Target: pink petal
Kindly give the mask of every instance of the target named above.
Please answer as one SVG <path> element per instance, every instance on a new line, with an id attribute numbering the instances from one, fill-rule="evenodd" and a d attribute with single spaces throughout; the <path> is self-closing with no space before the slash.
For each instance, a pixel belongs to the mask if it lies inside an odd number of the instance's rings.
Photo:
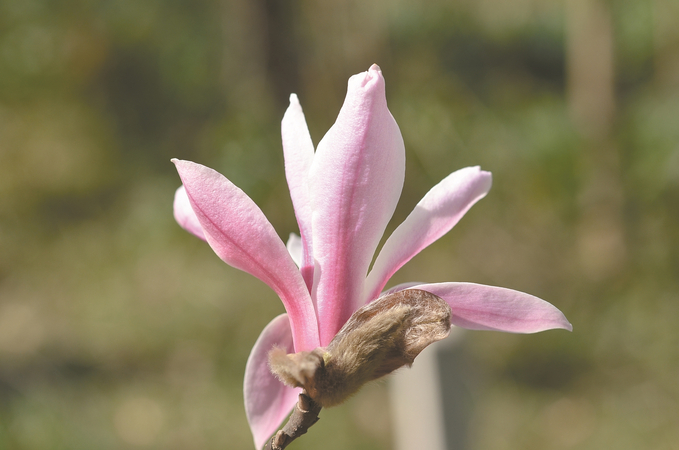
<path id="1" fill-rule="evenodd" d="M 261 449 L 269 438 L 277 431 L 296 403 L 298 395 L 301 390 L 287 387 L 271 374 L 268 364 L 268 353 L 275 346 L 286 349 L 289 354 L 294 352 L 290 326 L 287 314 L 282 314 L 273 319 L 264 329 L 257 340 L 251 352 L 246 365 L 244 381 L 244 394 L 246 414 L 253 436 L 256 449 Z"/>
<path id="2" fill-rule="evenodd" d="M 316 263 L 314 274 L 314 292 L 318 309 L 322 345 L 326 345 L 359 305 L 368 268 L 380 239 L 397 203 L 403 184 L 405 165 L 404 145 L 398 126 L 387 108 L 384 80 L 378 66 L 374 65 L 368 71 L 351 77 L 348 84 L 348 93 L 337 120 L 319 144 L 310 172 L 310 192 L 313 211 L 313 250 Z"/>
<path id="3" fill-rule="evenodd" d="M 477 166 L 464 168 L 449 175 L 427 193 L 411 213 L 386 241 L 375 262 L 366 282 L 364 302 L 375 299 L 393 274 L 415 255 L 449 231 L 475 203 L 486 195 L 492 184 L 491 173 L 483 171 Z"/>
<path id="4" fill-rule="evenodd" d="M 191 205 L 205 233 L 206 239 L 217 255 L 228 264 L 253 275 L 269 285 L 280 297 L 289 315 L 296 351 L 310 350 L 318 346 L 318 327 L 314 308 L 307 288 L 295 264 L 282 241 L 257 205 L 241 190 L 219 173 L 207 167 L 188 161 L 173 160 L 176 166 L 186 190 Z"/>
<path id="5" fill-rule="evenodd" d="M 452 324 L 464 328 L 476 330 L 492 330 L 516 333 L 533 333 L 546 330 L 559 328 L 572 331 L 572 326 L 561 311 L 546 301 L 525 293 L 505 288 L 482 285 L 471 283 L 462 283 L 449 282 L 416 285 L 411 288 L 424 290 L 442 298 L 452 307 Z"/>
<path id="6" fill-rule="evenodd" d="M 179 225 L 187 231 L 193 234 L 201 239 L 205 240 L 203 230 L 197 217 L 191 206 L 183 184 L 176 190 L 173 207 L 175 219 Z"/>
<path id="7" fill-rule="evenodd" d="M 300 270 L 309 290 L 312 288 L 314 264 L 312 249 L 311 214 L 311 207 L 309 202 L 308 175 L 314 156 L 314 148 L 301 106 L 296 95 L 292 94 L 290 98 L 290 104 L 281 123 L 286 176 L 303 244 L 302 263 Z"/>

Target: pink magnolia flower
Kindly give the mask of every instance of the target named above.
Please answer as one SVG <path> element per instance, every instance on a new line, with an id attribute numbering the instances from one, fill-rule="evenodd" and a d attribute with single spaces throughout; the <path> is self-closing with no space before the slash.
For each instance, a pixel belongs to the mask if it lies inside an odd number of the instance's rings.
<path id="1" fill-rule="evenodd" d="M 371 261 L 400 196 L 404 178 L 405 162 L 404 144 L 398 126 L 387 108 L 384 79 L 378 66 L 373 65 L 369 70 L 349 78 L 347 95 L 336 122 L 320 142 L 315 152 L 300 104 L 294 93 L 281 123 L 286 175 L 301 237 L 291 235 L 287 248 L 257 205 L 241 190 L 216 171 L 193 162 L 174 160 L 183 184 L 175 194 L 174 217 L 183 228 L 207 241 L 219 257 L 228 264 L 251 274 L 268 284 L 280 297 L 287 312 L 273 319 L 264 329 L 254 345 L 246 366 L 244 384 L 245 409 L 256 447 L 260 448 L 279 427 L 296 403 L 299 390 L 286 387 L 272 375 L 268 367 L 267 354 L 275 344 L 292 353 L 327 345 L 355 310 L 379 297 L 390 277 L 416 254 L 450 230 L 474 203 L 486 195 L 491 186 L 491 174 L 476 167 L 468 167 L 452 173 L 431 189 L 385 243 L 368 274 Z M 571 330 L 572 326 L 558 309 L 537 297 L 510 289 L 467 283 L 448 282 L 427 284 L 411 283 L 392 288 L 391 292 L 407 288 L 415 288 L 433 293 L 446 301 L 452 309 L 452 324 L 469 329 L 529 333 L 558 328 Z"/>

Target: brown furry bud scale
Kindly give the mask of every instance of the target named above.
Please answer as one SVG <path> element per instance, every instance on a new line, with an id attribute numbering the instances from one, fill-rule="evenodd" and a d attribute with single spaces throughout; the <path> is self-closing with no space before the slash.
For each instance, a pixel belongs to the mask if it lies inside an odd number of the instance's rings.
<path id="1" fill-rule="evenodd" d="M 449 335 L 451 312 L 449 305 L 440 298 L 428 292 L 414 289 L 408 289 L 381 297 L 357 310 L 337 334 L 326 348 L 317 348 L 312 351 L 289 354 L 279 348 L 274 348 L 269 354 L 269 365 L 272 372 L 285 384 L 294 387 L 302 387 L 314 401 L 324 407 L 337 405 L 358 391 L 365 383 L 383 376 L 405 365 L 410 366 L 418 354 L 428 345 Z"/>

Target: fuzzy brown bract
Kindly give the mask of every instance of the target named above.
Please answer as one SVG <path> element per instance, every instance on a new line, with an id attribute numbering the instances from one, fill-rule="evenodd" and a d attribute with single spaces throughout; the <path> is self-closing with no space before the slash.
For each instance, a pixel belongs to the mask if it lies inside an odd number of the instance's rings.
<path id="1" fill-rule="evenodd" d="M 281 349 L 275 348 L 269 354 L 270 369 L 282 382 L 290 386 L 304 388 L 314 401 L 325 407 L 337 405 L 358 391 L 363 384 L 381 377 L 405 365 L 410 366 L 418 354 L 428 345 L 444 338 L 449 334 L 451 313 L 449 305 L 437 296 L 423 290 L 409 289 L 383 296 L 356 311 L 350 318 L 326 348 L 317 348 L 310 352 L 287 354 Z"/>

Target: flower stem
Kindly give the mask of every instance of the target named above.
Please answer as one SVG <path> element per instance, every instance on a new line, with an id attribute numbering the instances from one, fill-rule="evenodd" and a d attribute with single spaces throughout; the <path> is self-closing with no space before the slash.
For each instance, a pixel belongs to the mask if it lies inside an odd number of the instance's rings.
<path id="1" fill-rule="evenodd" d="M 298 402 L 284 427 L 276 433 L 263 449 L 266 450 L 283 450 L 295 439 L 306 433 L 309 427 L 316 423 L 319 419 L 318 415 L 321 409 L 320 405 L 311 399 L 303 389 L 299 396 Z"/>

